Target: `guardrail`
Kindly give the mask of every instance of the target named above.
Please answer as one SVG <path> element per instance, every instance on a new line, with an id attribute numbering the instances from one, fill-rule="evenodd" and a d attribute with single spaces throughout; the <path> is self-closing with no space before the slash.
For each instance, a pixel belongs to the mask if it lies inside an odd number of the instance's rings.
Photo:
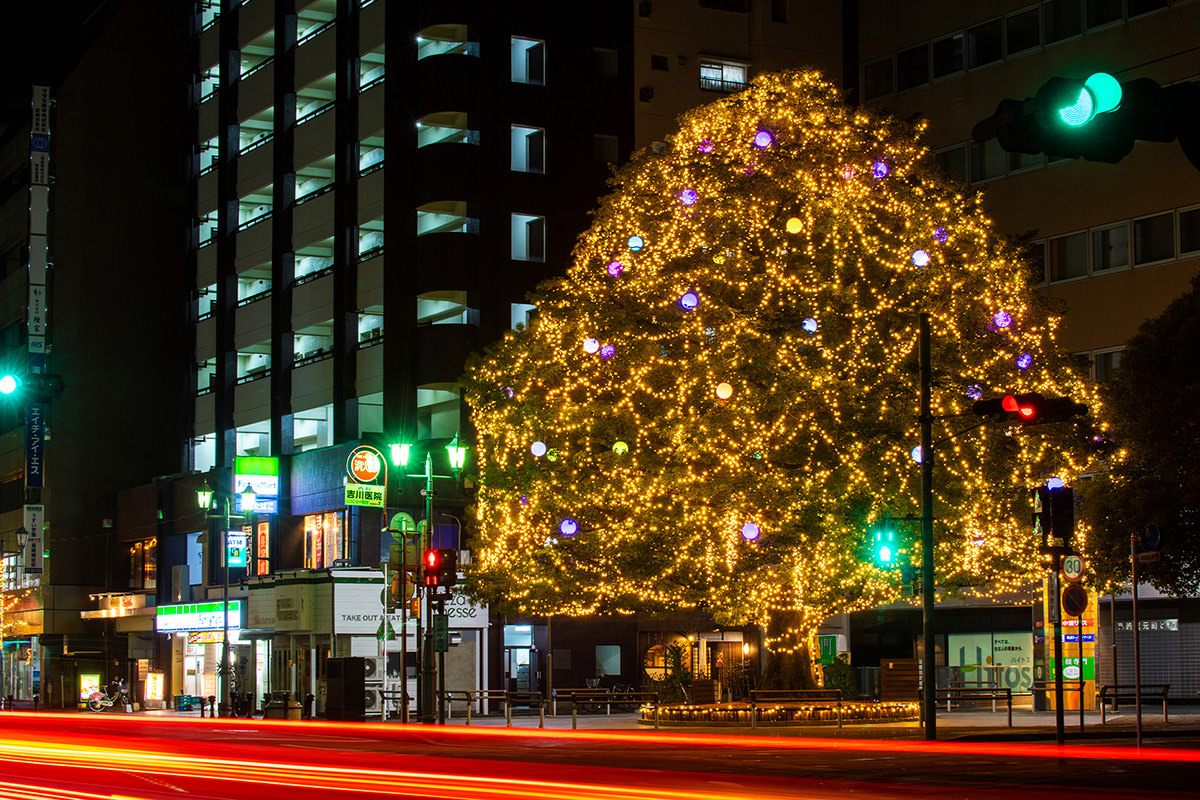
<path id="1" fill-rule="evenodd" d="M 843 727 L 842 700 L 842 694 L 840 689 L 833 690 L 827 689 L 800 689 L 786 690 L 752 689 L 750 693 L 750 728 L 757 728 L 758 720 L 758 701 L 771 701 L 802 700 L 815 702 L 834 701 L 836 706 L 816 706 L 812 710 L 831 710 L 836 707 L 839 728 Z"/>
<path id="2" fill-rule="evenodd" d="M 935 690 L 936 700 L 946 699 L 946 712 L 952 711 L 952 704 L 954 700 L 975 699 L 991 699 L 995 711 L 995 703 L 1001 697 L 1005 698 L 1007 709 L 1007 727 L 1013 727 L 1012 714 L 1013 710 L 1012 697 L 1012 691 L 1010 687 L 990 687 L 952 686 L 948 688 Z"/>
<path id="3" fill-rule="evenodd" d="M 660 701 L 658 692 L 615 691 L 593 689 L 589 690 L 572 690 L 564 693 L 572 704 L 572 728 L 577 729 L 578 712 L 582 704 L 605 704 L 610 715 L 613 703 L 622 704 L 634 703 L 635 707 L 649 704 L 653 706 L 654 712 L 654 727 L 657 731 L 659 724 L 659 711 Z"/>
<path id="4" fill-rule="evenodd" d="M 539 712 L 539 728 L 544 728 L 546 701 L 541 692 L 527 692 L 496 690 L 446 690 L 442 694 L 447 706 L 447 711 L 452 717 L 454 701 L 465 701 L 467 711 L 466 724 L 471 725 L 473 704 L 482 700 L 502 702 L 505 708 L 506 727 L 512 727 L 512 717 L 511 710 L 514 703 L 537 704 Z"/>
<path id="5" fill-rule="evenodd" d="M 1113 701 L 1115 710 L 1117 710 L 1118 698 L 1123 697 L 1136 698 L 1139 689 L 1139 685 L 1131 684 L 1116 684 L 1101 686 L 1099 698 L 1102 724 L 1106 723 L 1105 703 L 1110 697 Z M 1168 721 L 1167 696 L 1171 684 L 1140 684 L 1140 691 L 1141 695 L 1158 693 L 1161 698 L 1164 723 Z"/>

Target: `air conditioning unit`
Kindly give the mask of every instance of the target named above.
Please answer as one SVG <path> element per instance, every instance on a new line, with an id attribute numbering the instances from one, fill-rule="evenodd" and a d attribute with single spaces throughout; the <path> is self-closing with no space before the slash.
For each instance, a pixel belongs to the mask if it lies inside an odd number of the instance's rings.
<path id="1" fill-rule="evenodd" d="M 366 657 L 365 661 L 364 678 L 367 683 L 382 683 L 385 677 L 386 667 L 386 657 Z"/>
<path id="2" fill-rule="evenodd" d="M 364 698 L 364 714 L 367 716 L 378 716 L 382 715 L 384 701 L 381 691 L 383 686 L 370 686 L 365 689 Z M 371 663 L 369 659 L 367 664 Z"/>

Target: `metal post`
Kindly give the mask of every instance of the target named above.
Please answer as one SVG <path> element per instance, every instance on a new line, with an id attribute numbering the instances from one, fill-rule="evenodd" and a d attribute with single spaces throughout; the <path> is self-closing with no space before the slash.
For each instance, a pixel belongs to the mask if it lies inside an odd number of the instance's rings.
<path id="1" fill-rule="evenodd" d="M 426 615 L 422 660 L 421 688 L 420 693 L 422 701 L 420 712 L 421 723 L 432 724 L 435 720 L 434 697 L 435 662 L 433 658 L 432 639 L 432 625 L 433 603 L 432 594 L 427 587 L 423 587 Z M 422 552 L 428 547 L 432 540 L 432 460 L 431 453 L 427 451 L 425 463 L 425 517 L 426 525 L 421 548 Z M 422 563 L 422 575 L 425 568 Z"/>
<path id="2" fill-rule="evenodd" d="M 446 673 L 445 666 L 445 651 L 439 651 L 437 656 L 438 710 L 438 724 L 445 724 L 446 718 L 445 685 L 445 677 Z M 445 599 L 438 599 L 438 615 L 445 615 Z"/>
<path id="3" fill-rule="evenodd" d="M 1132 608 L 1132 616 L 1134 651 L 1135 696 L 1136 714 L 1136 729 L 1137 747 L 1141 749 L 1143 732 L 1142 723 L 1141 684 L 1140 675 L 1140 648 L 1138 602 L 1138 596 L 1136 543 L 1137 535 L 1131 533 L 1131 543 L 1130 547 L 1131 557 Z"/>
<path id="4" fill-rule="evenodd" d="M 923 655 L 923 706 L 925 710 L 925 740 L 936 740 L 936 691 L 935 639 L 936 631 L 934 611 L 933 512 L 933 464 L 934 458 L 932 442 L 930 324 L 929 313 L 923 312 L 919 314 L 920 430 L 921 462 L 921 529 L 922 563 Z"/>
<path id="5" fill-rule="evenodd" d="M 1083 618 L 1081 613 L 1077 618 L 1078 637 L 1078 647 L 1080 671 L 1079 684 L 1079 713 L 1080 729 L 1081 735 L 1085 730 L 1085 713 L 1084 709 L 1085 685 L 1083 667 L 1084 663 L 1083 648 Z M 1096 628 L 1098 629 L 1098 619 Z"/>
<path id="6" fill-rule="evenodd" d="M 1112 683 L 1115 687 L 1120 684 L 1118 675 L 1116 633 L 1115 608 L 1115 598 L 1116 590 L 1115 587 L 1110 590 L 1110 624 L 1111 646 L 1112 679 Z M 1113 708 L 1114 712 L 1119 710 L 1118 700 L 1116 695 L 1114 695 L 1113 702 Z M 1099 629 L 1099 624 L 1097 619 L 1097 629 Z M 1103 706 L 1103 699 L 1100 704 Z"/>
<path id="7" fill-rule="evenodd" d="M 1052 570 L 1049 583 L 1049 621 L 1052 626 L 1054 638 L 1056 729 L 1056 744 L 1061 745 L 1065 744 L 1063 674 L 1064 670 L 1062 645 L 1061 610 L 1058 575 L 1061 565 L 1060 556 L 1056 553 L 1053 557 Z"/>
<path id="8" fill-rule="evenodd" d="M 224 566 L 224 574 L 222 598 L 222 645 L 220 671 L 220 677 L 221 697 L 219 702 L 220 716 L 225 717 L 229 715 L 230 678 L 229 658 L 228 613 L 229 578 L 228 543 L 228 535 L 231 516 L 230 499 L 228 495 L 224 500 L 224 524 L 222 538 L 222 559 Z"/>

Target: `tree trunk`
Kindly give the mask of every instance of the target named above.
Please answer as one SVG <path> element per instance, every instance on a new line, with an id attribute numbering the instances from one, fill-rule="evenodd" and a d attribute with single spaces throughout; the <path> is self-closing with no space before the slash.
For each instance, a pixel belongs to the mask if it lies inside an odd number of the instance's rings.
<path id="1" fill-rule="evenodd" d="M 768 621 L 768 638 L 779 642 L 783 647 L 796 646 L 794 651 L 769 651 L 761 684 L 763 689 L 809 689 L 818 687 L 814 666 L 807 646 L 808 636 L 802 625 L 803 613 L 795 610 L 780 610 L 772 613 Z M 804 631 L 798 635 L 787 631 L 796 629 Z"/>

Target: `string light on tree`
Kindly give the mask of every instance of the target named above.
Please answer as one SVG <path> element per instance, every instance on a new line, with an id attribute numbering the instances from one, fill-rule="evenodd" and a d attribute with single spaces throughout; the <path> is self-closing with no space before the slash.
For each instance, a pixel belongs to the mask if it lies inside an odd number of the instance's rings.
<path id="1" fill-rule="evenodd" d="M 1054 341 L 1060 320 L 1046 314 L 1015 248 L 994 233 L 978 198 L 931 168 L 922 127 L 841 103 L 837 88 L 812 71 L 759 75 L 747 90 L 687 113 L 665 147 L 644 151 L 620 169 L 575 252 L 566 276 L 539 287 L 537 324 L 509 335 L 471 364 L 463 386 L 478 436 L 482 478 L 477 497 L 479 547 L 474 580 L 479 594 L 521 614 L 670 611 L 704 606 L 720 624 L 761 624 L 772 656 L 803 658 L 826 617 L 892 601 L 900 592 L 890 572 L 856 555 L 876 521 L 917 512 L 920 468 L 913 460 L 918 312 L 931 314 L 937 379 L 932 400 L 936 442 L 958 433 L 978 387 L 1069 396 L 1100 409 L 1092 386 L 1076 375 Z M 1027 486 L 1049 471 L 1070 477 L 1088 468 L 1090 455 L 1069 431 L 1009 436 L 985 426 L 937 450 L 936 520 L 935 564 L 941 585 L 990 594 L 1023 588 L 1040 567 L 1035 544 L 1021 525 Z M 578 342 L 591 337 L 620 344 L 620 357 L 605 361 L 583 351 Z M 562 523 L 564 508 L 587 524 L 547 548 L 545 535 Z M 561 452 L 556 462 L 530 460 L 529 441 L 551 437 Z M 1021 322 L 999 334 L 991 320 L 1001 307 Z M 627 267 L 616 282 L 606 267 L 624 258 Z M 498 385 L 516 388 L 512 399 L 496 391 Z"/>

